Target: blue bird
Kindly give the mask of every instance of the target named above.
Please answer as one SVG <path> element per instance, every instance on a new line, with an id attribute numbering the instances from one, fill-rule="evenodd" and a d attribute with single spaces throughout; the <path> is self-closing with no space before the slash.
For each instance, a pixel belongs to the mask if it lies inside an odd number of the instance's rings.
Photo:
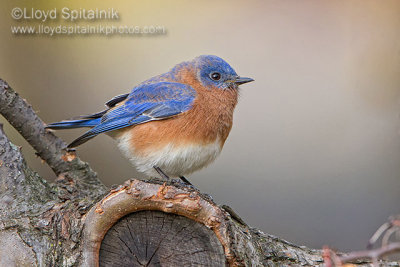
<path id="1" fill-rule="evenodd" d="M 86 127 L 92 128 L 68 145 L 70 149 L 80 145 L 101 133 L 105 133 L 116 139 L 121 150 L 132 162 L 139 171 L 151 176 L 160 175 L 164 178 L 177 177 L 190 184 L 184 176 L 204 167 L 213 162 L 219 154 L 232 127 L 233 111 L 237 103 L 239 89 L 238 85 L 253 81 L 253 79 L 238 76 L 232 67 L 222 59 L 216 56 L 204 55 L 198 57 L 191 61 L 180 63 L 168 72 L 154 77 L 134 87 L 130 93 L 117 96 L 106 103 L 106 110 L 86 116 L 82 116 L 75 120 L 69 120 L 49 124 L 46 128 L 55 129 L 66 129 Z"/>

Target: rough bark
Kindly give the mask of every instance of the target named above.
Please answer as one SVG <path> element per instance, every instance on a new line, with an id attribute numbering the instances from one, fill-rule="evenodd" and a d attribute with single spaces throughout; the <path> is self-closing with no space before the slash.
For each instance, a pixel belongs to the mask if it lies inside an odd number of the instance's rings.
<path id="1" fill-rule="evenodd" d="M 143 211 L 132 213 L 119 220 L 106 234 L 101 245 L 99 259 L 99 267 L 140 266 L 222 266 L 225 264 L 225 257 L 223 247 L 217 238 L 210 229 L 195 221 L 179 215 L 157 211 Z"/>
<path id="2" fill-rule="evenodd" d="M 18 147 L 10 143 L 0 126 L 0 266 L 96 266 L 100 263 L 116 263 L 125 257 L 136 260 L 143 266 L 159 266 L 171 253 L 175 255 L 169 266 L 204 262 L 206 266 L 219 266 L 218 260 L 223 260 L 223 265 L 238 266 L 318 266 L 323 264 L 323 251 L 298 246 L 248 226 L 227 206 L 219 206 L 208 196 L 195 189 L 173 181 L 166 183 L 159 180 L 143 181 L 131 180 L 105 194 L 106 190 L 93 171 L 73 153 L 64 150 L 66 144 L 44 128 L 44 123 L 39 119 L 30 106 L 15 93 L 4 81 L 0 80 L 0 112 L 30 143 L 38 153 L 52 168 L 59 178 L 53 183 L 48 183 L 27 166 Z M 141 224 L 137 223 L 138 218 L 147 218 L 146 231 L 141 231 Z M 177 240 L 182 236 L 185 246 L 181 246 Z M 367 262 L 355 262 L 360 266 L 369 266 Z M 134 247 L 141 243 L 140 249 L 147 248 L 147 253 Z M 190 234 L 193 239 L 185 239 Z M 395 262 L 390 266 L 399 266 Z M 155 220 L 148 218 L 160 218 Z M 128 228 L 135 226 L 140 228 Z"/>
<path id="3" fill-rule="evenodd" d="M 320 251 L 297 246 L 273 236 L 267 235 L 258 230 L 243 224 L 228 212 L 213 202 L 209 196 L 202 194 L 197 190 L 178 183 L 166 183 L 155 179 L 148 181 L 131 180 L 113 190 L 93 207 L 88 213 L 83 233 L 83 247 L 82 258 L 84 266 L 96 266 L 99 259 L 99 252 L 105 235 L 110 231 L 114 231 L 114 226 L 122 218 L 127 215 L 145 210 L 158 211 L 180 215 L 204 225 L 209 228 L 222 244 L 227 264 L 231 266 L 267 266 L 297 264 L 308 266 L 314 266 L 322 264 L 323 260 Z M 124 245 L 120 246 L 121 251 Z"/>
<path id="4" fill-rule="evenodd" d="M 71 266 L 76 263 L 80 256 L 80 238 L 82 227 L 82 217 L 105 191 L 99 190 L 98 186 L 94 185 L 90 194 L 84 194 L 74 183 L 72 179 L 68 179 L 64 176 L 54 183 L 49 184 L 27 166 L 20 152 L 19 148 L 9 142 L 1 127 L 0 132 L 0 235 L 1 244 L 0 251 L 1 266 Z M 19 247 L 19 250 L 7 249 L 10 247 Z M 87 184 L 84 190 L 88 190 Z"/>
<path id="5" fill-rule="evenodd" d="M 80 186 L 79 191 L 83 194 L 91 195 L 93 189 L 104 191 L 105 187 L 97 177 L 96 173 L 90 168 L 88 164 L 80 160 L 76 155 L 74 151 L 68 151 L 66 143 L 56 136 L 50 131 L 45 129 L 45 123 L 39 118 L 30 105 L 13 90 L 4 80 L 0 79 L 0 112 L 6 119 L 29 143 L 36 151 L 37 155 L 41 157 L 52 169 L 60 178 L 65 177 L 72 180 Z"/>
<path id="6" fill-rule="evenodd" d="M 83 162 L 72 152 L 64 150 L 66 143 L 45 129 L 45 124 L 36 114 L 28 103 L 24 100 L 4 81 L 0 79 L 0 112 L 21 134 L 34 148 L 38 154 L 53 170 L 58 176 L 54 183 L 48 183 L 27 166 L 18 147 L 10 143 L 0 126 L 0 237 L 1 243 L 0 254 L 1 266 L 12 266 L 12 262 L 17 266 L 31 266 L 32 261 L 39 266 L 72 266 L 80 256 L 80 237 L 82 226 L 81 218 L 93 204 L 106 193 L 106 188 L 100 181 L 87 163 Z M 20 248 L 17 250 L 7 249 L 12 246 Z M 27 253 L 19 253 L 23 250 Z"/>

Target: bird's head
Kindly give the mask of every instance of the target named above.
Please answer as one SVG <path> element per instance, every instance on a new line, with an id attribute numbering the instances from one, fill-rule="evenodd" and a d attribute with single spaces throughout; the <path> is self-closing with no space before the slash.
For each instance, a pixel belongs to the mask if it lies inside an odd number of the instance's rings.
<path id="1" fill-rule="evenodd" d="M 242 77 L 238 76 L 234 69 L 225 61 L 217 56 L 209 55 L 203 55 L 194 59 L 191 63 L 196 71 L 197 79 L 201 82 L 203 86 L 208 87 L 216 87 L 222 89 L 237 89 L 238 85 L 250 82 L 255 80 L 250 78 Z"/>

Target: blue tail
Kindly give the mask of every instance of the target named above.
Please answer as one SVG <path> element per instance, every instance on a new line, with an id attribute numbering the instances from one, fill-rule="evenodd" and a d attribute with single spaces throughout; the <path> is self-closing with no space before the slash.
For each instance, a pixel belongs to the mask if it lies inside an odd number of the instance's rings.
<path id="1" fill-rule="evenodd" d="M 86 119 L 70 120 L 52 123 L 47 125 L 46 128 L 53 129 L 69 129 L 85 127 L 89 127 L 91 128 L 96 126 L 101 123 L 101 118 L 90 118 Z"/>
<path id="2" fill-rule="evenodd" d="M 81 116 L 73 120 L 67 120 L 48 124 L 45 128 L 54 129 L 56 130 L 61 129 L 69 129 L 86 127 L 93 128 L 101 124 L 102 117 L 111 109 L 115 107 L 119 103 L 127 98 L 130 94 L 124 94 L 115 97 L 106 103 L 107 109 L 93 114 Z M 75 147 L 79 145 L 84 143 L 97 135 L 98 134 L 109 130 L 111 129 L 102 129 L 105 127 L 101 127 L 102 131 L 98 131 L 99 129 L 95 128 L 88 131 L 84 134 L 72 142 L 68 147 L 69 148 Z M 96 129 L 97 131 L 92 131 Z"/>

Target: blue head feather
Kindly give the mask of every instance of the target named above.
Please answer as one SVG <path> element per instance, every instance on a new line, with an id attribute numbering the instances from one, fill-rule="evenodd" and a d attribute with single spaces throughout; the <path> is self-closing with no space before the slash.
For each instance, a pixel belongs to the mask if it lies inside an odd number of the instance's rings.
<path id="1" fill-rule="evenodd" d="M 234 69 L 225 61 L 221 58 L 213 55 L 203 55 L 196 58 L 192 61 L 197 71 L 197 77 L 201 83 L 205 86 L 212 86 L 217 87 L 223 89 L 230 87 L 235 86 L 234 81 L 238 76 Z"/>
<path id="2" fill-rule="evenodd" d="M 177 74 L 183 69 L 190 69 L 194 71 L 198 79 L 204 87 L 216 87 L 222 89 L 224 89 L 228 87 L 233 88 L 238 88 L 234 81 L 238 76 L 234 69 L 225 61 L 221 58 L 213 55 L 203 55 L 195 58 L 194 60 L 190 61 L 183 62 L 175 66 L 170 72 L 157 77 L 157 79 L 164 78 L 174 79 L 178 76 Z"/>

